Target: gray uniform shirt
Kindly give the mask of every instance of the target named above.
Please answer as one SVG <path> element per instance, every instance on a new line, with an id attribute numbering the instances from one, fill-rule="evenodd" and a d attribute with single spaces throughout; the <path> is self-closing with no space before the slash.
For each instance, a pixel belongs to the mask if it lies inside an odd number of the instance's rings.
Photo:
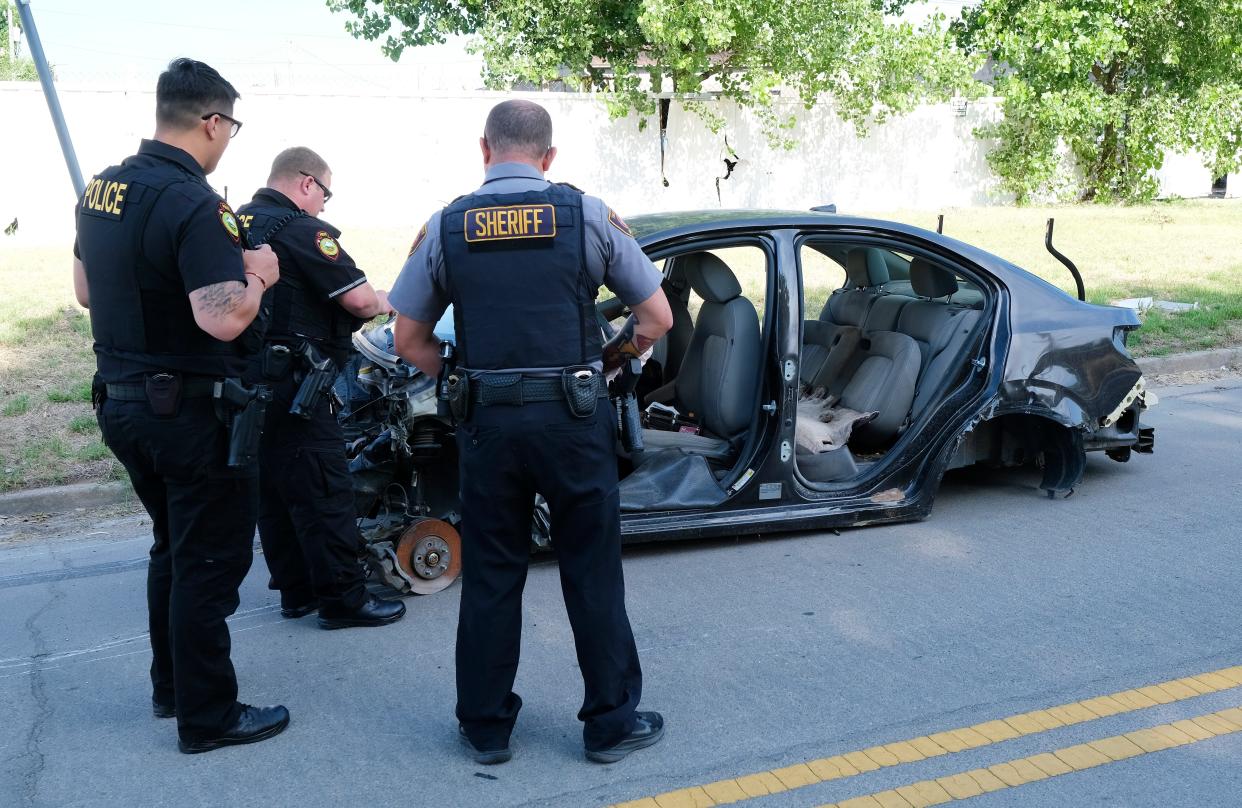
<path id="1" fill-rule="evenodd" d="M 645 255 L 620 218 L 600 198 L 583 195 L 582 206 L 585 229 L 585 256 L 588 272 L 594 284 L 607 286 L 627 307 L 643 302 L 659 288 L 663 276 Z M 430 323 L 438 322 L 450 303 L 440 236 L 441 211 L 433 215 L 419 232 L 411 252 L 389 295 L 389 302 L 399 313 L 412 320 Z M 500 163 L 486 170 L 485 183 L 476 193 L 503 194 L 545 190 L 550 184 L 535 167 L 519 163 Z"/>

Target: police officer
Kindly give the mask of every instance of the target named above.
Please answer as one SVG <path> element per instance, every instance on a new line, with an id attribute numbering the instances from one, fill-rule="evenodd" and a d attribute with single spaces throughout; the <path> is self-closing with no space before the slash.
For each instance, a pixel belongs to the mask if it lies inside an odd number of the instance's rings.
<path id="1" fill-rule="evenodd" d="M 390 311 L 385 291 L 375 290 L 338 241 L 340 232 L 318 217 L 331 195 L 332 172 L 321 157 L 306 147 L 293 147 L 276 156 L 266 186 L 237 211 L 251 245 L 270 244 L 281 261 L 282 279 L 263 304 L 270 309 L 266 344 L 247 372 L 247 380 L 272 385 L 273 400 L 267 411 L 261 453 L 259 531 L 273 587 L 281 592 L 282 617 L 297 618 L 319 609 L 319 625 L 324 629 L 384 625 L 402 618 L 406 605 L 368 594 L 359 557 L 366 552 L 356 524 L 353 492 L 347 465 L 344 436 L 332 410 L 327 388 L 349 356 L 351 334 L 370 318 Z"/>
<path id="2" fill-rule="evenodd" d="M 477 763 L 499 763 L 510 759 L 509 738 L 522 701 L 512 690 L 518 662 L 522 591 L 527 573 L 532 506 L 537 491 L 548 501 L 563 590 L 586 693 L 580 713 L 586 756 L 595 762 L 611 763 L 662 738 L 664 720 L 657 712 L 637 712 L 643 676 L 624 604 L 614 417 L 601 376 L 603 347 L 593 305 L 600 284 L 606 285 L 633 309 L 637 325 L 625 333 L 625 352 L 641 353 L 667 331 L 672 321 L 659 273 L 636 244 L 623 220 L 596 198 L 543 179 L 556 154 L 550 117 L 540 105 L 521 100 L 503 102 L 491 110 L 480 142 L 486 174 L 483 185 L 433 216 L 419 233 L 390 298 L 398 313 L 395 344 L 402 356 L 430 375 L 441 368 L 433 325 L 452 302 L 459 376 L 467 378 L 469 412 L 461 412 L 456 434 L 460 458 L 464 570 L 456 653 L 457 719 Z"/>
<path id="3" fill-rule="evenodd" d="M 288 726 L 289 714 L 283 706 L 259 708 L 239 703 L 226 619 L 239 605 L 238 589 L 251 564 L 257 505 L 257 465 L 239 453 L 237 466 L 229 466 L 230 435 L 224 421 L 246 412 L 212 396 L 235 389 L 245 365 L 246 332 L 258 310 L 263 292 L 279 280 L 277 258 L 269 249 L 243 251 L 241 230 L 233 212 L 206 182 L 242 123 L 232 116 L 238 92 L 208 64 L 177 58 L 158 79 L 155 138 L 142 141 L 137 154 L 93 177 L 77 206 L 74 276 L 78 301 L 89 308 L 98 370 L 93 396 L 104 441 L 127 470 L 135 490 L 151 518 L 154 541 L 150 554 L 147 590 L 152 651 L 153 712 L 158 717 L 177 717 L 180 751 L 194 753 L 271 738 Z"/>

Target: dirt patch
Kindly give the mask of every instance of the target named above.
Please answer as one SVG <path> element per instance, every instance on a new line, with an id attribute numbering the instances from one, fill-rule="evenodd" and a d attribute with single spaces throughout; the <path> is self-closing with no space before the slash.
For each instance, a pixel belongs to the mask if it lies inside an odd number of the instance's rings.
<path id="1" fill-rule="evenodd" d="M 1149 387 L 1171 387 L 1201 384 L 1227 379 L 1236 379 L 1242 376 L 1242 367 L 1223 367 L 1214 369 L 1191 371 L 1181 373 L 1153 375 L 1146 377 Z"/>

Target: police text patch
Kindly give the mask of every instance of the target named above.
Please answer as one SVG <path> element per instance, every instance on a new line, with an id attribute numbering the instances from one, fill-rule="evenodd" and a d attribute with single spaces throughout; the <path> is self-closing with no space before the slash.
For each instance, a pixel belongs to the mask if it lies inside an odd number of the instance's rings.
<path id="1" fill-rule="evenodd" d="M 550 204 L 534 204 L 476 208 L 465 211 L 465 240 L 471 243 L 536 238 L 553 238 L 556 234 L 555 207 Z"/>
<path id="2" fill-rule="evenodd" d="M 240 231 L 239 224 L 235 215 L 226 202 L 222 201 L 218 203 L 218 216 L 222 225 L 232 240 L 235 244 L 240 243 Z"/>
<path id="3" fill-rule="evenodd" d="M 81 205 L 83 209 L 111 218 L 120 219 L 123 212 L 128 183 L 106 180 L 95 176 L 88 184 L 83 195 Z"/>
<path id="4" fill-rule="evenodd" d="M 333 237 L 326 231 L 321 230 L 316 233 L 316 245 L 320 253 L 330 260 L 335 261 L 339 258 L 340 249 L 339 245 Z"/>

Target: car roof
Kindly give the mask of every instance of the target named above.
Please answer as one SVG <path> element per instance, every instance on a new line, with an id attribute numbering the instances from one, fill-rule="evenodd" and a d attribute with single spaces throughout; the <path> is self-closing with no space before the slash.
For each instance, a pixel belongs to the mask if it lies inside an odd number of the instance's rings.
<path id="1" fill-rule="evenodd" d="M 933 231 L 894 221 L 805 210 L 752 209 L 703 209 L 634 215 L 626 220 L 636 239 L 645 248 L 663 242 L 682 238 L 767 229 L 799 228 L 818 229 L 845 234 L 892 234 L 923 242 L 925 246 L 961 257 L 1012 283 L 1040 287 L 1045 291 L 1068 297 L 1067 293 L 1035 275 L 1002 258 L 975 246 Z"/>

